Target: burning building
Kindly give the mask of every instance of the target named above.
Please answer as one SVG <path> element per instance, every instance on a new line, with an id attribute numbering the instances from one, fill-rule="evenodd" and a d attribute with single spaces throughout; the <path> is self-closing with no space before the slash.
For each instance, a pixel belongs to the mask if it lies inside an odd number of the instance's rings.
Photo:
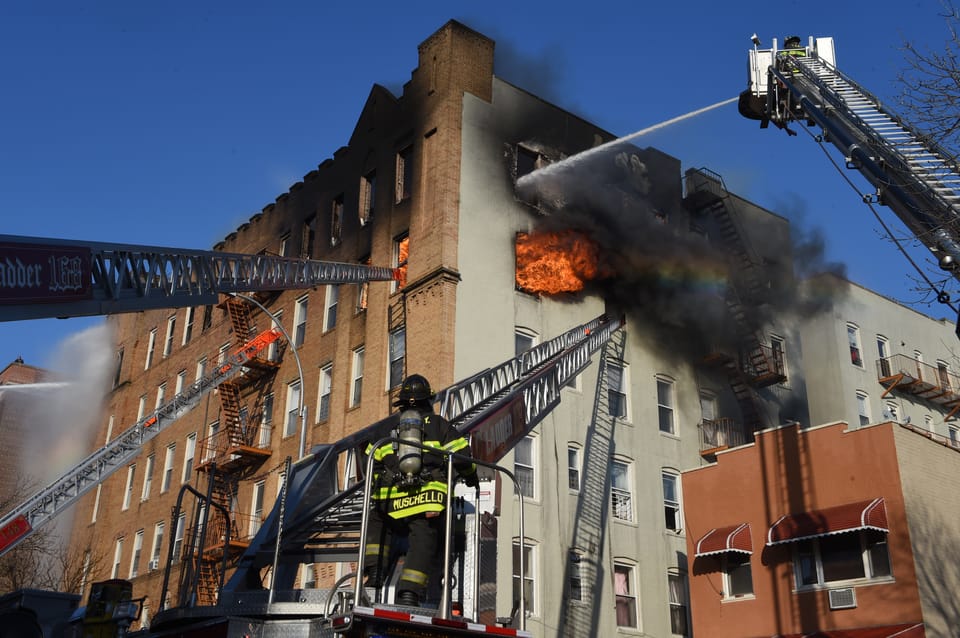
<path id="1" fill-rule="evenodd" d="M 755 430 L 787 420 L 807 421 L 802 377 L 785 378 L 785 369 L 801 370 L 789 343 L 795 343 L 788 222 L 732 194 L 710 171 L 681 171 L 680 161 L 656 150 L 616 144 L 586 155 L 616 136 L 495 76 L 493 40 L 451 21 L 420 44 L 418 65 L 400 96 L 374 85 L 347 144 L 216 245 L 216 250 L 301 256 L 334 261 L 395 266 L 404 272 L 400 282 L 347 285 L 224 300 L 220 306 L 116 316 L 118 366 L 98 441 L 109 440 L 208 371 L 249 336 L 279 323 L 290 336 L 145 447 L 137 460 L 98 487 L 78 506 L 75 528 L 96 535 L 105 567 L 87 579 L 130 578 L 150 609 L 184 601 L 191 576 L 202 585 L 195 594 L 203 601 L 216 600 L 216 565 L 237 559 L 278 496 L 286 457 L 297 459 L 316 444 L 337 440 L 385 416 L 404 373 L 422 373 L 439 389 L 606 312 L 627 312 L 630 331 L 567 387 L 561 405 L 513 450 L 512 462 L 528 506 L 525 538 L 511 536 L 517 514 L 511 492 L 497 492 L 497 609 L 510 609 L 522 593 L 536 635 L 611 635 L 619 626 L 656 635 L 688 635 L 686 537 L 681 506 L 680 471 L 704 462 L 719 450 L 751 439 Z M 221 510 L 217 531 L 189 566 L 180 559 L 190 544 L 191 518 L 169 513 L 185 485 L 201 491 L 210 486 Z M 333 562 L 303 564 L 298 582 L 303 589 L 328 586 L 351 566 Z M 167 556 L 174 565 L 166 599 L 160 595 Z M 528 568 L 521 584 L 517 566 L 522 559 Z"/>

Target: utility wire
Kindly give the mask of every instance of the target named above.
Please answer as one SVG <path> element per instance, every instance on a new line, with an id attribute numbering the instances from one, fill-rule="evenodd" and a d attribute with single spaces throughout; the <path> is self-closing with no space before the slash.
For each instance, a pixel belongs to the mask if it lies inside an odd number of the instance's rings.
<path id="1" fill-rule="evenodd" d="M 815 135 L 805 127 L 799 127 L 816 142 L 831 163 L 853 191 L 857 193 L 870 210 L 886 235 L 893 243 L 927 285 L 937 294 L 937 300 L 951 309 L 955 313 L 959 312 L 948 296 L 946 301 L 938 288 L 930 279 L 923 270 L 908 253 L 901 242 L 882 218 L 868 196 L 859 189 L 835 160 L 831 152 L 826 148 L 822 135 Z"/>

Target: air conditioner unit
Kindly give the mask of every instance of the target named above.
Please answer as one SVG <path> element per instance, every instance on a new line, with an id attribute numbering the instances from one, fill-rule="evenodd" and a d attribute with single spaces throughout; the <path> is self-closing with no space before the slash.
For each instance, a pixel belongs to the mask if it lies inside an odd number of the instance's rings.
<path id="1" fill-rule="evenodd" d="M 159 560 L 157 559 L 151 559 L 148 564 L 148 571 L 154 571 L 158 569 L 159 565 Z"/>
<path id="2" fill-rule="evenodd" d="M 831 610 L 857 608 L 855 590 L 852 588 L 837 589 L 829 590 L 828 594 L 829 598 L 829 606 Z"/>

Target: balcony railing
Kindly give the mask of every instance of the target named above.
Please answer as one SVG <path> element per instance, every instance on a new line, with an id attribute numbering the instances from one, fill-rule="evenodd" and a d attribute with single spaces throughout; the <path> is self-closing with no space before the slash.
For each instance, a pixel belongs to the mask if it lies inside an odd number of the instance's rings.
<path id="1" fill-rule="evenodd" d="M 749 441 L 742 425 L 729 418 L 719 418 L 717 419 L 705 419 L 699 424 L 701 443 L 701 455 L 708 455 L 727 448 L 743 445 Z"/>
<path id="2" fill-rule="evenodd" d="M 952 418 L 960 408 L 960 378 L 941 365 L 934 366 L 908 356 L 900 354 L 877 360 L 878 381 L 885 389 L 883 396 L 893 391 L 909 394 L 933 403 L 949 411 L 947 419 Z"/>
<path id="3" fill-rule="evenodd" d="M 629 491 L 617 488 L 611 488 L 612 500 L 612 507 L 613 517 L 619 520 L 633 521 L 632 508 L 632 496 Z"/>
<path id="4" fill-rule="evenodd" d="M 215 462 L 220 469 L 229 469 L 229 466 L 248 461 L 253 462 L 269 457 L 271 453 L 270 444 L 270 424 L 260 424 L 259 427 L 248 427 L 245 434 L 228 430 L 220 430 L 202 440 L 200 446 L 201 470 L 206 465 Z"/>

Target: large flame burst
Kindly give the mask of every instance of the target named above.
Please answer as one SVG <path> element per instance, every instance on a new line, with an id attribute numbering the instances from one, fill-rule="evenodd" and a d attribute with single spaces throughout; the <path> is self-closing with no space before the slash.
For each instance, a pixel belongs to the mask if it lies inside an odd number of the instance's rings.
<path id="1" fill-rule="evenodd" d="M 598 277 L 599 246 L 580 232 L 570 230 L 553 232 L 543 231 L 530 233 L 518 233 L 516 243 L 516 283 L 521 290 L 536 294 L 553 294 L 582 291 L 586 282 Z"/>

